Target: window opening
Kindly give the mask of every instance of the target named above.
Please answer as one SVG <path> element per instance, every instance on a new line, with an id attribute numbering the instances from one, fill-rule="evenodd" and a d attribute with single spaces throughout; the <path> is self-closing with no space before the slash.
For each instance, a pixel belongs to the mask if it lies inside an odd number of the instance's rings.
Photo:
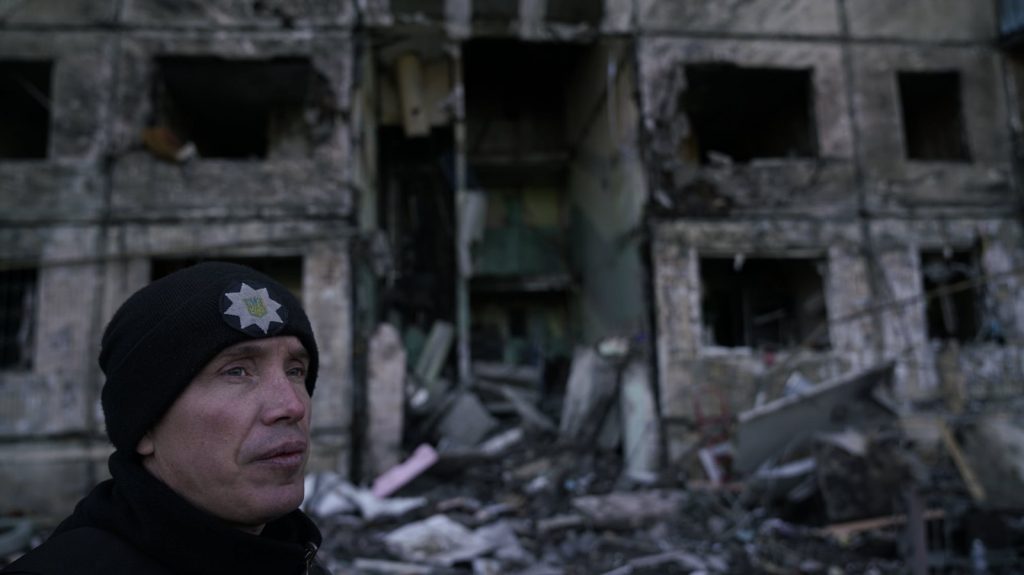
<path id="1" fill-rule="evenodd" d="M 288 289 L 301 303 L 302 291 L 302 279 L 303 257 L 294 256 L 221 257 L 212 258 L 196 257 L 179 258 L 156 258 L 151 261 L 151 280 L 156 280 L 178 270 L 209 260 L 221 261 L 246 265 L 271 277 Z"/>
<path id="2" fill-rule="evenodd" d="M 213 57 L 162 57 L 157 60 L 159 78 L 156 97 L 157 123 L 169 127 L 184 141 L 192 141 L 201 157 L 238 159 L 267 157 L 274 151 L 286 149 L 297 140 L 303 149 L 323 138 L 321 123 L 332 121 L 322 113 L 331 100 L 326 82 L 314 69 L 307 58 L 287 57 L 256 61 L 230 60 Z"/>
<path id="3" fill-rule="evenodd" d="M 898 79 L 906 157 L 913 160 L 966 161 L 971 159 L 966 139 L 965 123 L 962 108 L 960 75 L 955 72 L 899 72 Z"/>
<path id="4" fill-rule="evenodd" d="M 51 63 L 44 62 L 0 61 L 0 158 L 9 159 L 30 159 L 47 157 L 47 151 L 49 139 L 51 88 Z"/>
<path id="5" fill-rule="evenodd" d="M 11 370 L 27 370 L 32 368 L 37 290 L 37 270 L 33 268 L 0 269 L 0 369 Z"/>
<path id="6" fill-rule="evenodd" d="M 749 68 L 726 64 L 697 64 L 686 66 L 687 89 L 682 96 L 682 107 L 690 118 L 694 142 L 702 164 L 709 164 L 715 154 L 723 154 L 737 162 L 747 162 L 755 158 L 804 158 L 817 156 L 817 143 L 813 95 L 812 71 L 804 69 Z"/>
<path id="7" fill-rule="evenodd" d="M 924 292 L 927 296 L 926 313 L 929 339 L 955 340 L 962 343 L 976 340 L 979 336 L 980 326 L 980 303 L 982 298 L 981 289 L 973 283 L 980 274 L 975 255 L 971 250 L 964 251 L 930 252 L 922 252 L 921 259 Z"/>
<path id="8" fill-rule="evenodd" d="M 829 342 L 822 276 L 817 259 L 773 259 L 701 258 L 700 263 L 702 287 L 702 311 L 707 343 L 727 347 L 781 348 L 805 345 L 815 349 L 829 349 Z"/>

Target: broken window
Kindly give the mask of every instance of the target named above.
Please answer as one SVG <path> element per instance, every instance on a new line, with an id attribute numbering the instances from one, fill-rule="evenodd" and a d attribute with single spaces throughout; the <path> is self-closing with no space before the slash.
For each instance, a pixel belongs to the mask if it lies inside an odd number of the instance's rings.
<path id="1" fill-rule="evenodd" d="M 803 346 L 819 349 L 829 348 L 826 310 L 820 261 L 811 259 L 748 259 L 737 258 L 701 258 L 700 263 L 702 290 L 702 312 L 707 343 L 727 347 L 779 348 Z"/>
<path id="2" fill-rule="evenodd" d="M 687 89 L 682 96 L 682 106 L 690 120 L 693 141 L 687 145 L 695 145 L 701 163 L 706 164 L 718 153 L 738 162 L 746 162 L 756 158 L 816 157 L 817 141 L 814 109 L 812 71 L 804 69 L 749 68 L 726 64 L 695 64 L 686 66 Z"/>
<path id="3" fill-rule="evenodd" d="M 162 57 L 157 60 L 159 79 L 156 88 L 156 125 L 171 130 L 180 141 L 193 143 L 201 157 L 242 159 L 284 155 L 303 157 L 309 148 L 325 138 L 332 118 L 329 91 L 325 79 L 317 73 L 307 58 L 286 57 L 255 61 L 229 60 L 213 57 Z"/>
<path id="4" fill-rule="evenodd" d="M 13 370 L 26 370 L 31 368 L 34 336 L 36 300 L 37 270 L 33 268 L 0 269 L 0 369 Z"/>
<path id="5" fill-rule="evenodd" d="M 902 115 L 905 150 L 907 158 L 915 160 L 944 160 L 965 161 L 970 160 L 961 101 L 960 75 L 956 72 L 899 72 L 898 81 Z"/>
<path id="6" fill-rule="evenodd" d="M 263 273 L 279 282 L 301 301 L 302 291 L 302 275 L 303 261 L 301 257 L 285 256 L 256 256 L 258 257 L 174 258 L 157 258 L 151 261 L 151 280 L 156 280 L 171 273 L 207 260 L 223 261 L 245 265 Z"/>
<path id="7" fill-rule="evenodd" d="M 45 158 L 47 154 L 50 118 L 51 63 L 42 62 L 0 61 L 0 158 L 17 159 Z"/>
<path id="8" fill-rule="evenodd" d="M 927 297 L 926 311 L 929 339 L 948 339 L 963 342 L 970 342 L 978 338 L 980 325 L 979 317 L 981 296 L 980 289 L 976 282 L 980 274 L 974 252 L 969 250 L 940 252 L 922 252 L 921 259 L 924 291 Z"/>

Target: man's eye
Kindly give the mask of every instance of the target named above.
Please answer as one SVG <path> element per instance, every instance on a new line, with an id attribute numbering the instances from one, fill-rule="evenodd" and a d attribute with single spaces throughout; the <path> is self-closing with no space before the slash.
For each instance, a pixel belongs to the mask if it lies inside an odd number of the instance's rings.
<path id="1" fill-rule="evenodd" d="M 246 375 L 246 370 L 242 367 L 232 367 L 224 370 L 223 374 L 229 376 L 236 376 L 238 377 Z"/>
<path id="2" fill-rule="evenodd" d="M 293 367 L 288 370 L 288 375 L 292 377 L 304 377 L 306 373 L 306 369 L 303 367 Z"/>

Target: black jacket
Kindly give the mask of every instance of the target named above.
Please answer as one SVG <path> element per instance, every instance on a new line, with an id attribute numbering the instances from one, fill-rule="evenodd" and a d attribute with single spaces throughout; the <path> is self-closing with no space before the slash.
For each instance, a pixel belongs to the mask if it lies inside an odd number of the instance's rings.
<path id="1" fill-rule="evenodd" d="M 47 541 L 0 572 L 4 574 L 57 574 L 212 575 L 247 574 L 299 575 L 323 573 L 313 560 L 322 535 L 308 517 L 298 510 L 268 524 L 258 536 L 231 527 L 192 506 L 146 471 L 136 458 L 116 452 L 110 459 L 111 479 L 100 484 L 77 505 L 72 515 L 62 522 Z"/>

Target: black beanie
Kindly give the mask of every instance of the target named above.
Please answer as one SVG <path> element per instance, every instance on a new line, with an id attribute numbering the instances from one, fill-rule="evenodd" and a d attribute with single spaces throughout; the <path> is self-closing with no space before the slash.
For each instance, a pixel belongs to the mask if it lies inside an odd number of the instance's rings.
<path id="1" fill-rule="evenodd" d="M 318 350 L 308 318 L 294 295 L 273 279 L 246 266 L 221 262 L 207 262 L 183 269 L 156 280 L 131 296 L 113 316 L 103 335 L 98 363 L 106 377 L 101 396 L 107 434 L 117 450 L 133 453 L 139 441 L 158 421 L 206 364 L 227 347 L 249 339 L 287 335 L 297 336 L 309 355 L 306 388 L 312 396 L 318 369 Z"/>

